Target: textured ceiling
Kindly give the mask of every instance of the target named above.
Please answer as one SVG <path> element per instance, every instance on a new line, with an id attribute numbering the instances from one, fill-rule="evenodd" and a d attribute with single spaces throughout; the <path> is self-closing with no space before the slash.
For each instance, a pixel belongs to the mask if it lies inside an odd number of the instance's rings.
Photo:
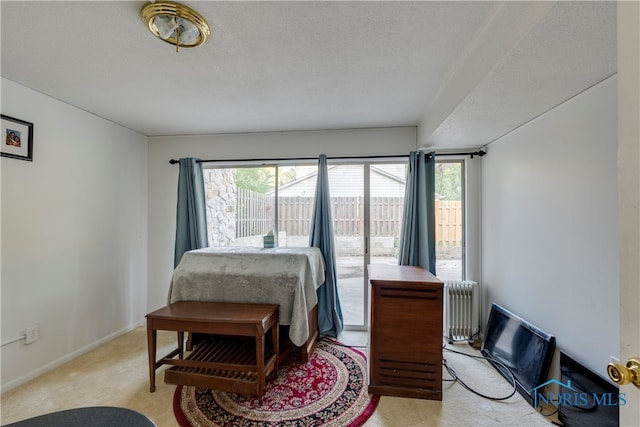
<path id="1" fill-rule="evenodd" d="M 402 2 L 269 2 L 183 2 L 201 13 L 213 28 L 212 37 L 202 48 L 176 50 L 153 37 L 141 21 L 139 12 L 146 2 L 92 1 L 1 1 L 1 76 L 149 136 L 407 126 L 420 126 L 420 145 L 439 148 L 479 147 L 616 72 L 616 41 L 615 2 Z M 2 105 L 3 114 L 11 107 Z"/>
<path id="2" fill-rule="evenodd" d="M 440 146 L 453 139 L 459 145 L 473 147 L 481 145 L 496 139 L 511 130 L 599 82 L 617 71 L 615 3 L 608 4 L 565 2 L 549 10 L 544 19 L 528 32 L 505 58 L 499 62 L 427 139 L 429 145 Z"/>

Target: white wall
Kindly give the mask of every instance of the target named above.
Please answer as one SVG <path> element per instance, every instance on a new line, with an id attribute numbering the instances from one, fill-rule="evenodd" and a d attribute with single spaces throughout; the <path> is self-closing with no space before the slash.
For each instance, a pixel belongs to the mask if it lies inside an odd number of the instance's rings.
<path id="1" fill-rule="evenodd" d="M 148 276 L 149 280 L 147 306 L 149 310 L 154 310 L 166 304 L 172 271 L 175 235 L 175 219 L 178 166 L 169 164 L 169 160 L 187 157 L 195 157 L 203 159 L 236 159 L 314 157 L 324 153 L 329 156 L 405 155 L 416 148 L 416 129 L 412 127 L 395 128 L 301 132 L 271 133 L 170 137 L 149 137 L 149 265 Z"/>
<path id="2" fill-rule="evenodd" d="M 615 75 L 490 145 L 482 166 L 482 266 L 484 293 L 485 320 L 491 301 L 504 306 L 557 338 L 558 348 L 566 351 L 605 377 L 610 356 L 618 354 L 619 326 L 617 168 L 617 80 Z"/>
<path id="3" fill-rule="evenodd" d="M 142 321 L 146 312 L 147 222 L 147 141 L 146 137 L 2 78 L 2 113 L 34 123 L 34 147 L 33 162 L 1 158 L 1 297 L 2 343 L 18 337 L 24 327 L 39 324 L 39 340 L 29 345 L 18 342 L 2 346 L 2 390 L 7 390 L 131 328 Z"/>

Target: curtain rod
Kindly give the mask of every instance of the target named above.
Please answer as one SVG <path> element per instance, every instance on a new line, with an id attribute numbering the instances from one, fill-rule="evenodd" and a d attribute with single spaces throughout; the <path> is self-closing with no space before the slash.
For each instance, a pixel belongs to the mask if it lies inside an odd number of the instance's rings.
<path id="1" fill-rule="evenodd" d="M 199 160 L 195 161 L 198 163 L 211 163 L 222 162 L 229 163 L 252 162 L 265 162 L 288 161 L 313 160 L 317 160 L 319 157 L 300 157 L 296 158 L 272 158 L 250 159 L 221 159 Z M 328 160 L 363 159 L 391 158 L 402 157 L 409 157 L 405 154 L 403 155 L 387 155 L 365 156 L 337 156 L 327 157 Z M 473 152 L 453 153 L 440 153 L 430 152 L 429 155 L 437 156 L 471 156 L 472 159 L 475 155 L 481 157 L 487 154 L 485 151 L 477 151 Z M 179 160 L 171 159 L 168 163 L 173 164 L 179 163 Z"/>

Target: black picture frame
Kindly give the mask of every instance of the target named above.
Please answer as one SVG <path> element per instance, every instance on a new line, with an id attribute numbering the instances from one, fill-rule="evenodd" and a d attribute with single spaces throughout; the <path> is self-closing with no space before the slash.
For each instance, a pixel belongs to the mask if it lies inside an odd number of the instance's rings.
<path id="1" fill-rule="evenodd" d="M 0 156 L 29 161 L 33 161 L 33 123 L 29 122 L 1 114 L 2 130 L 0 149 Z"/>

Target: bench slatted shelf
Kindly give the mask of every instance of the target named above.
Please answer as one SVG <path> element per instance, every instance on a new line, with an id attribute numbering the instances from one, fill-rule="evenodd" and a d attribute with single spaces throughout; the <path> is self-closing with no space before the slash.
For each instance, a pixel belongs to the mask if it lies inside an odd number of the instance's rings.
<path id="1" fill-rule="evenodd" d="M 150 381 L 150 391 L 155 392 L 155 370 L 165 364 L 172 365 L 165 373 L 165 383 L 197 386 L 223 391 L 262 396 L 267 376 L 278 369 L 279 337 L 278 304 L 249 304 L 187 301 L 181 301 L 166 306 L 147 315 L 147 327 Z M 157 330 L 172 330 L 178 332 L 178 347 L 159 360 L 156 360 Z M 207 338 L 197 344 L 191 353 L 184 357 L 184 332 L 207 334 Z M 272 338 L 270 343 L 265 343 L 265 335 L 270 329 Z"/>
<path id="2" fill-rule="evenodd" d="M 175 365 L 165 371 L 165 383 L 188 385 L 251 395 L 258 394 L 258 377 L 256 356 L 254 343 L 248 340 L 243 340 L 232 337 L 217 337 L 202 340 L 185 360 L 173 359 L 169 364 Z M 271 351 L 266 354 L 265 365 L 265 372 L 271 372 L 275 366 L 277 356 Z"/>

